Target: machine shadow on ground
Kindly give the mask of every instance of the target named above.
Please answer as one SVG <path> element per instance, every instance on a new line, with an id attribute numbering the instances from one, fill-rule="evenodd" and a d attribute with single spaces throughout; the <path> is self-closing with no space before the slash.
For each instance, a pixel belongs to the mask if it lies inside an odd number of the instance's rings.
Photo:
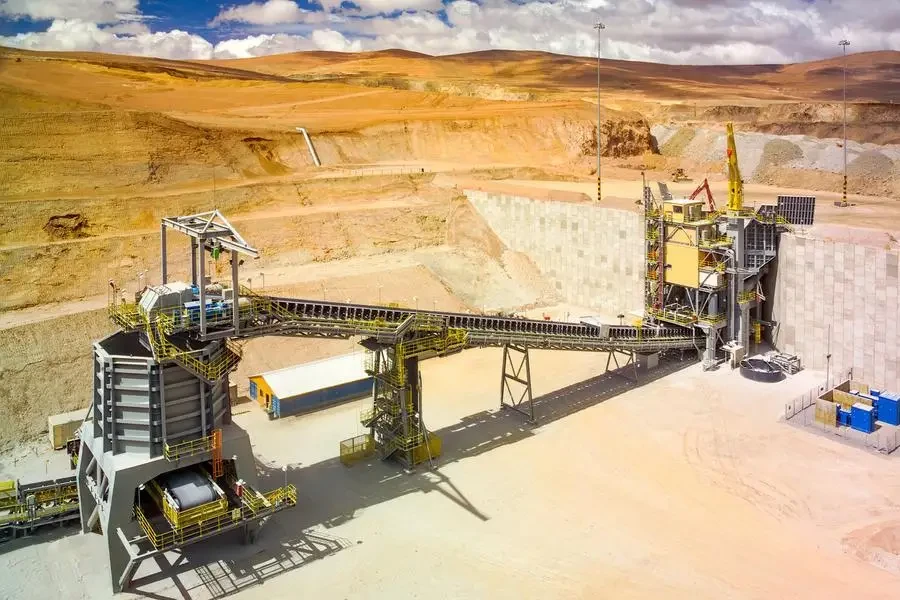
<path id="1" fill-rule="evenodd" d="M 659 367 L 634 379 L 633 366 L 624 367 L 534 398 L 535 424 L 529 424 L 524 416 L 512 410 L 484 410 L 434 432 L 443 440 L 443 454 L 430 468 L 427 462 L 411 473 L 406 473 L 397 464 L 373 457 L 348 468 L 337 457 L 308 466 L 283 470 L 257 461 L 260 490 L 291 483 L 298 489 L 298 507 L 274 515 L 261 529 L 254 544 L 240 545 L 239 534 L 233 532 L 217 539 L 186 547 L 171 565 L 163 558 L 156 573 L 134 578 L 130 592 L 150 598 L 194 600 L 225 597 L 358 544 L 366 540 L 347 540 L 331 535 L 327 530 L 352 520 L 360 510 L 412 493 L 439 493 L 477 519 L 487 521 L 491 517 L 478 509 L 442 470 L 441 466 L 473 457 L 536 435 L 536 429 L 697 363 L 694 358 L 682 358 L 676 353 L 669 357 L 661 357 Z M 153 588 L 165 590 L 158 594 Z"/>

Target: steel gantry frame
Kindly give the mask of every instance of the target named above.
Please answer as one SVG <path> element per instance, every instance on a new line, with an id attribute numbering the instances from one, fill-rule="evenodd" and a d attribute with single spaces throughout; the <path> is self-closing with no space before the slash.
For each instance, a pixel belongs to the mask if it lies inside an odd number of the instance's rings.
<path id="1" fill-rule="evenodd" d="M 179 217 L 163 218 L 161 224 L 161 283 L 165 286 L 168 282 L 167 247 L 167 229 L 172 229 L 190 237 L 191 259 L 191 285 L 199 287 L 200 323 L 201 336 L 206 334 L 206 293 L 205 252 L 209 251 L 217 260 L 223 248 L 231 253 L 231 281 L 234 294 L 233 302 L 237 305 L 240 299 L 240 287 L 238 281 L 239 253 L 255 258 L 259 257 L 258 251 L 249 245 L 225 217 L 217 210 Z M 232 324 L 235 332 L 239 329 L 240 319 L 235 312 Z"/>
<path id="2" fill-rule="evenodd" d="M 529 422 L 535 422 L 531 378 L 530 360 L 528 348 L 512 344 L 505 344 L 503 348 L 503 365 L 501 379 L 501 391 L 500 404 L 501 408 L 507 408 L 515 411 L 527 417 Z"/>

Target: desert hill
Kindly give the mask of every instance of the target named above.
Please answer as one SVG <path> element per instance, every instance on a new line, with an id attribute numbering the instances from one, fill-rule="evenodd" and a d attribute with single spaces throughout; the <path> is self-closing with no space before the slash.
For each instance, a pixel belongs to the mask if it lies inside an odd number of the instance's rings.
<path id="1" fill-rule="evenodd" d="M 376 75 L 413 81 L 423 78 L 433 82 L 467 81 L 531 87 L 544 90 L 551 88 L 559 92 L 596 87 L 596 59 L 559 55 L 544 52 L 494 50 L 442 56 L 434 56 L 394 50 L 360 53 L 308 52 L 223 61 L 208 61 L 208 64 L 300 79 L 328 77 L 350 80 Z M 838 100 L 841 96 L 842 58 L 786 65 L 693 66 L 601 59 L 601 85 L 605 93 L 622 94 L 642 94 L 656 100 L 735 98 L 767 100 Z M 848 56 L 848 95 L 856 101 L 887 102 L 900 96 L 900 51 L 858 53 Z"/>

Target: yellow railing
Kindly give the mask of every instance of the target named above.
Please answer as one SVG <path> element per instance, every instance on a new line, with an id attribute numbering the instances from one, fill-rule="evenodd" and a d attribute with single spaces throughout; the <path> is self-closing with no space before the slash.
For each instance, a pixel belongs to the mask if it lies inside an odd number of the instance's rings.
<path id="1" fill-rule="evenodd" d="M 111 320 L 125 330 L 133 330 L 141 327 L 143 320 L 137 304 L 124 301 L 117 301 L 113 296 L 108 305 L 108 313 Z"/>
<path id="2" fill-rule="evenodd" d="M 8 480 L 4 481 L 0 481 L 0 510 L 18 504 L 18 497 L 16 488 L 16 484 L 14 480 Z"/>
<path id="3" fill-rule="evenodd" d="M 717 258 L 712 254 L 706 254 L 701 260 L 700 264 L 701 268 L 703 268 L 718 271 L 716 272 L 723 273 L 726 269 L 726 262 L 717 260 Z"/>
<path id="4" fill-rule="evenodd" d="M 228 526 L 254 516 L 248 509 L 233 509 L 215 517 L 185 527 L 162 532 L 157 532 L 145 515 L 140 507 L 135 507 L 135 514 L 141 528 L 152 545 L 158 550 L 170 548 L 182 544 L 196 538 L 214 534 Z"/>
<path id="5" fill-rule="evenodd" d="M 346 466 L 350 466 L 363 458 L 371 456 L 374 452 L 374 440 L 372 436 L 368 434 L 364 434 L 344 440 L 340 442 L 340 460 Z"/>
<path id="6" fill-rule="evenodd" d="M 297 491 L 295 486 L 289 483 L 288 485 L 275 489 L 263 494 L 265 499 L 271 507 L 279 507 L 284 504 L 287 504 L 293 506 L 297 504 Z"/>
<path id="7" fill-rule="evenodd" d="M 243 491 L 241 495 L 241 502 L 250 509 L 254 514 L 260 511 L 270 507 L 270 504 L 265 496 L 248 485 L 243 484 Z"/>
<path id="8" fill-rule="evenodd" d="M 754 301 L 758 299 L 758 293 L 754 290 L 747 291 L 739 292 L 737 299 L 739 304 L 746 304 Z"/>
<path id="9" fill-rule="evenodd" d="M 261 494 L 249 488 L 256 500 L 252 501 L 253 508 L 246 502 L 239 508 L 230 508 L 226 500 L 215 501 L 186 511 L 172 511 L 170 505 L 163 507 L 165 517 L 172 527 L 171 531 L 157 532 L 140 507 L 135 505 L 135 513 L 142 529 L 156 549 L 167 548 L 202 536 L 211 534 L 233 523 L 277 511 L 288 506 L 295 506 L 297 502 L 297 492 L 295 486 L 289 485 Z M 161 492 L 150 487 L 151 495 L 155 496 Z"/>
<path id="10" fill-rule="evenodd" d="M 721 323 L 725 321 L 727 316 L 725 313 L 709 314 L 708 313 L 699 315 L 698 320 L 701 323 L 712 325 L 716 325 Z"/>
<path id="11" fill-rule="evenodd" d="M 175 506 L 165 496 L 163 503 L 163 509 L 164 515 L 173 528 L 181 528 L 206 520 L 216 517 L 225 513 L 228 508 L 228 504 L 227 500 L 223 498 L 185 510 L 180 510 Z"/>
<path id="12" fill-rule="evenodd" d="M 361 411 L 359 420 L 362 425 L 368 427 L 371 422 L 374 418 L 376 413 L 376 408 L 372 407 Z"/>
<path id="13" fill-rule="evenodd" d="M 727 236 L 723 236 L 719 237 L 711 238 L 703 240 L 700 240 L 699 245 L 702 248 L 714 248 L 731 245 L 732 239 Z"/>
<path id="14" fill-rule="evenodd" d="M 35 508 L 31 513 L 25 504 L 18 504 L 6 514 L 0 516 L 0 524 L 5 524 L 15 522 L 21 522 L 40 519 L 49 517 L 68 512 L 76 509 L 78 505 L 74 500 L 58 503 L 48 507 Z"/>
<path id="15" fill-rule="evenodd" d="M 694 313 L 679 312 L 668 310 L 663 310 L 648 308 L 647 312 L 651 315 L 657 318 L 684 324 L 691 324 L 697 321 L 697 317 Z"/>
<path id="16" fill-rule="evenodd" d="M 216 443 L 216 438 L 215 433 L 208 436 L 194 439 L 172 445 L 168 443 L 164 444 L 164 455 L 167 460 L 171 461 L 175 461 L 181 458 L 212 452 Z"/>
<path id="17" fill-rule="evenodd" d="M 161 313 L 154 313 L 156 327 L 150 322 L 150 315 L 143 313 L 144 324 L 152 347 L 158 360 L 173 359 L 187 369 L 209 381 L 217 380 L 233 370 L 242 358 L 242 350 L 240 346 L 230 340 L 226 340 L 225 344 L 218 352 L 208 360 L 201 360 L 194 351 L 186 351 L 179 348 L 168 340 L 167 335 L 172 333 L 175 329 L 175 323 L 170 314 Z"/>

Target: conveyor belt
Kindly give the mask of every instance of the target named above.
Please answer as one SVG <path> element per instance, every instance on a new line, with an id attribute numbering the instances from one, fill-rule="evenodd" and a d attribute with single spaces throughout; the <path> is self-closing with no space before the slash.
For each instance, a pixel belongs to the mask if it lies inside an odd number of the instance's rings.
<path id="1" fill-rule="evenodd" d="M 371 337 L 380 343 L 391 344 L 400 340 L 415 322 L 423 320 L 440 323 L 442 327 L 467 331 L 467 348 L 486 347 L 511 344 L 527 348 L 590 351 L 608 351 L 612 350 L 653 352 L 668 349 L 696 348 L 691 329 L 680 327 L 640 327 L 613 325 L 597 326 L 586 324 L 387 307 L 276 297 L 258 296 L 253 299 L 254 310 L 242 322 L 238 337 L 255 337 L 263 335 L 285 335 L 328 338 Z M 211 328 L 206 338 L 229 337 L 234 335 L 232 331 L 217 332 Z"/>

